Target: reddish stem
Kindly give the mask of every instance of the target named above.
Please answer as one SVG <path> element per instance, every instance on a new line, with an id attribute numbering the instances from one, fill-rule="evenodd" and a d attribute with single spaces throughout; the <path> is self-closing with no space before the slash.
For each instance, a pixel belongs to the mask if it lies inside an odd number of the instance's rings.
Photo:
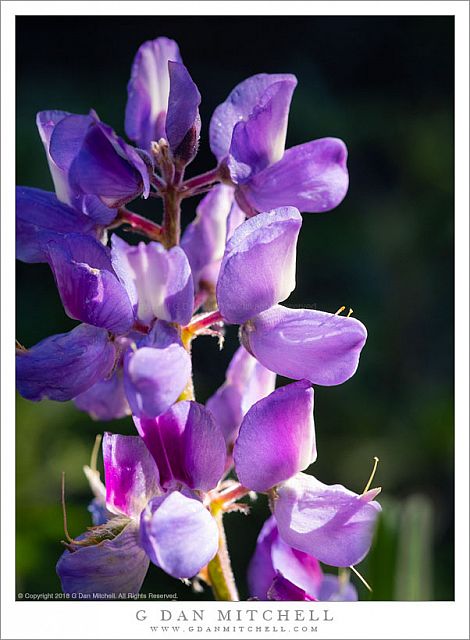
<path id="1" fill-rule="evenodd" d="M 196 333 L 217 323 L 223 322 L 223 318 L 219 310 L 197 317 L 194 321 L 187 325 L 185 329 L 191 333 Z"/>
<path id="2" fill-rule="evenodd" d="M 200 188 L 218 181 L 220 181 L 221 177 L 219 167 L 216 168 L 200 175 L 189 179 L 182 183 L 181 187 L 183 192 L 182 194 L 185 198 L 195 194 L 193 192 Z"/>
<path id="3" fill-rule="evenodd" d="M 159 225 L 138 214 L 130 211 L 124 208 L 120 208 L 118 215 L 113 226 L 125 224 L 129 225 L 132 229 L 132 230 L 145 236 L 153 240 L 161 241 L 163 236 L 163 228 Z"/>

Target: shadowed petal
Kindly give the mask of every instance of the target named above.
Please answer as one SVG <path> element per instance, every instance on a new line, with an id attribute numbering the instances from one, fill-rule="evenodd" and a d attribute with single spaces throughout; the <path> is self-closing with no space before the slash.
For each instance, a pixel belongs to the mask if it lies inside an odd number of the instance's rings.
<path id="1" fill-rule="evenodd" d="M 127 292 L 118 279 L 112 268 L 108 249 L 92 238 L 79 234 L 68 234 L 57 241 L 48 242 L 48 260 L 54 275 L 65 311 L 70 317 L 100 327 L 104 327 L 115 333 L 126 333 L 134 323 L 134 313 Z"/>
<path id="2" fill-rule="evenodd" d="M 228 155 L 232 139 L 233 130 L 236 124 L 241 121 L 246 121 L 263 99 L 265 93 L 273 84 L 284 83 L 292 92 L 297 82 L 295 76 L 288 74 L 258 74 L 243 81 L 235 87 L 224 102 L 215 109 L 210 124 L 210 147 L 219 162 Z M 285 137 L 287 126 L 287 113 L 285 113 L 286 121 L 278 121 L 279 128 L 277 146 L 282 142 L 282 148 L 284 148 Z"/>
<path id="3" fill-rule="evenodd" d="M 274 513 L 281 538 L 289 545 L 314 557 L 327 564 L 345 567 L 359 563 L 366 555 L 371 545 L 375 522 L 381 509 L 379 504 L 373 500 L 378 491 L 371 491 L 361 496 L 350 491 L 341 485 L 325 485 L 312 476 L 300 473 L 278 488 L 274 506 Z"/>
<path id="4" fill-rule="evenodd" d="M 228 446 L 234 443 L 243 417 L 253 404 L 273 391 L 275 387 L 276 374 L 266 369 L 241 346 L 235 353 L 227 370 L 226 381 L 206 403 L 207 408 L 212 412 L 223 433 Z"/>
<path id="5" fill-rule="evenodd" d="M 301 381 L 281 387 L 252 406 L 244 418 L 234 448 L 235 468 L 240 482 L 245 486 L 256 491 L 267 491 L 310 465 L 316 458 L 315 434 L 313 416 L 313 389 L 308 381 Z"/>
<path id="6" fill-rule="evenodd" d="M 108 509 L 113 512 L 131 517 L 138 518 L 142 510 L 149 500 L 160 493 L 158 469 L 144 442 L 137 436 L 124 436 L 105 432 L 103 440 L 103 459 L 105 476 L 106 496 L 106 504 Z"/>
<path id="7" fill-rule="evenodd" d="M 106 421 L 121 418 L 125 416 L 130 415 L 131 411 L 125 394 L 123 380 L 123 373 L 121 367 L 109 378 L 98 382 L 81 394 L 74 398 L 74 403 L 80 410 L 88 412 L 93 419 Z"/>
<path id="8" fill-rule="evenodd" d="M 267 593 L 267 599 L 277 601 L 316 601 L 317 599 L 308 594 L 305 590 L 302 589 L 283 576 L 281 572 L 278 571 Z"/>
<path id="9" fill-rule="evenodd" d="M 138 431 L 155 459 L 160 473 L 160 483 L 163 488 L 171 488 L 180 482 L 191 489 L 207 491 L 216 487 L 223 474 L 225 462 L 225 444 L 222 434 L 211 413 L 201 404 L 190 401 L 182 401 L 175 404 L 164 414 L 154 419 L 133 417 Z"/>
<path id="10" fill-rule="evenodd" d="M 142 514 L 141 521 L 141 542 L 151 561 L 175 578 L 189 578 L 197 574 L 215 556 L 218 546 L 218 528 L 214 519 L 199 499 L 174 491 L 169 494 L 152 500 Z"/>
<path id="11" fill-rule="evenodd" d="M 367 331 L 363 324 L 354 318 L 307 309 L 290 309 L 277 305 L 255 317 L 243 326 L 241 337 L 242 343 L 265 367 L 281 375 L 295 379 L 306 378 L 314 384 L 329 386 L 343 383 L 354 374 L 358 366 L 360 354 L 367 337 Z"/>
<path id="12" fill-rule="evenodd" d="M 131 77 L 127 87 L 128 95 L 125 118 L 125 128 L 127 136 L 136 142 L 139 147 L 146 149 L 150 147 L 151 141 L 157 141 L 165 137 L 165 123 L 170 91 L 170 80 L 168 68 L 168 61 L 181 62 L 181 57 L 176 42 L 162 36 L 152 41 L 148 41 L 141 45 L 134 59 L 131 72 Z"/>
<path id="13" fill-rule="evenodd" d="M 348 581 L 343 583 L 338 577 L 330 574 L 325 574 L 323 578 L 318 596 L 319 601 L 358 601 L 358 595 L 356 589 L 353 584 Z"/>
<path id="14" fill-rule="evenodd" d="M 294 207 L 285 207 L 274 211 L 260 214 L 248 220 L 237 228 L 228 242 L 222 262 L 216 292 L 220 310 L 225 320 L 230 323 L 242 323 L 275 304 L 286 299 L 295 287 L 295 269 L 297 240 L 302 222 L 299 212 Z"/>
<path id="15" fill-rule="evenodd" d="M 73 594 L 117 594 L 137 594 L 140 590 L 149 566 L 149 561 L 146 554 L 139 544 L 137 523 L 130 521 L 116 537 L 88 546 L 78 546 L 74 552 L 65 551 L 57 563 L 56 570 L 61 582 L 63 592 Z M 79 539 L 92 536 L 94 532 L 89 532 Z"/>
<path id="16" fill-rule="evenodd" d="M 26 351 L 18 351 L 16 358 L 16 369 L 17 387 L 21 395 L 29 400 L 38 401 L 46 398 L 58 401 L 70 400 L 100 380 L 108 376 L 113 367 L 116 354 L 114 345 L 109 339 L 108 332 L 104 329 L 83 324 L 67 333 L 59 334 L 45 339 Z"/>
<path id="17" fill-rule="evenodd" d="M 112 129 L 100 122 L 94 122 L 89 128 L 83 140 L 79 151 L 72 162 L 69 174 L 71 183 L 85 193 L 97 196 L 106 206 L 116 208 L 121 206 L 141 195 L 148 197 L 150 189 L 148 166 L 137 152 L 114 133 Z"/>
<path id="18" fill-rule="evenodd" d="M 87 216 L 59 201 L 55 194 L 38 189 L 23 187 L 16 187 L 16 258 L 24 262 L 47 262 L 47 243 L 56 237 L 55 234 L 62 234 L 72 232 L 76 232 L 93 236 L 97 233 L 94 221 Z"/>
<path id="19" fill-rule="evenodd" d="M 168 107 L 165 129 L 168 142 L 175 158 L 182 160 L 186 164 L 192 160 L 197 152 L 201 123 L 198 107 L 201 101 L 201 96 L 196 86 L 184 65 L 179 62 L 170 61 L 168 65 L 170 84 Z"/>
<path id="20" fill-rule="evenodd" d="M 296 207 L 302 212 L 324 212 L 335 208 L 343 199 L 347 192 L 349 179 L 346 165 L 347 151 L 343 141 L 333 138 L 325 138 L 294 147 L 286 151 L 282 159 L 250 178 L 249 182 L 242 186 L 243 195 L 252 208 L 258 211 L 265 211 L 275 207 L 290 205 Z"/>

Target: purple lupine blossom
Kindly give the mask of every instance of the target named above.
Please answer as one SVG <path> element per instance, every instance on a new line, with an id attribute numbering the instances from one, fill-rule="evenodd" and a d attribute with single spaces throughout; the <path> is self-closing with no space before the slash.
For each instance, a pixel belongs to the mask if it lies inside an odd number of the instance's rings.
<path id="1" fill-rule="evenodd" d="M 210 136 L 211 148 L 219 163 L 228 170 L 231 179 L 235 185 L 238 202 L 248 215 L 284 206 L 294 206 L 304 212 L 318 212 L 327 211 L 337 206 L 345 196 L 348 186 L 348 174 L 346 166 L 347 151 L 343 142 L 335 138 L 325 138 L 300 145 L 284 151 L 290 102 L 297 82 L 295 76 L 288 74 L 259 74 L 241 82 L 215 111 L 210 124 Z"/>
<path id="2" fill-rule="evenodd" d="M 295 287 L 296 245 L 301 223 L 301 216 L 294 207 L 287 207 L 260 214 L 248 220 L 238 227 L 227 244 L 217 284 L 217 299 L 222 317 L 228 322 L 241 325 L 241 340 L 246 349 L 265 367 L 279 374 L 295 379 L 305 378 L 316 384 L 329 386 L 342 383 L 354 374 L 358 365 L 360 353 L 366 341 L 367 333 L 363 324 L 353 318 L 308 309 L 288 309 L 277 304 L 286 299 Z"/>
<path id="3" fill-rule="evenodd" d="M 356 564 L 364 558 L 370 548 L 375 523 L 381 507 L 374 500 L 381 489 L 374 489 L 358 495 L 340 485 L 325 485 L 312 476 L 302 473 L 316 458 L 315 436 L 313 418 L 313 391 L 307 381 L 299 381 L 278 389 L 254 405 L 247 413 L 242 423 L 234 448 L 235 469 L 240 482 L 249 489 L 270 493 L 273 504 L 273 513 L 281 538 L 290 546 L 332 566 L 345 567 Z"/>
<path id="4" fill-rule="evenodd" d="M 271 516 L 264 524 L 258 538 L 255 552 L 252 557 L 248 571 L 248 580 L 251 596 L 261 600 L 271 599 L 284 600 L 319 600 L 352 601 L 357 600 L 357 593 L 353 585 L 348 580 L 342 581 L 336 576 L 324 573 L 317 559 L 286 544 L 279 535 L 275 519 Z"/>
<path id="5" fill-rule="evenodd" d="M 138 593 L 148 568 L 149 560 L 174 577 L 190 578 L 210 561 L 217 551 L 218 529 L 215 521 L 201 499 L 201 492 L 216 486 L 223 472 L 225 453 L 224 440 L 209 413 L 200 405 L 193 407 L 197 403 L 187 403 L 187 410 L 168 417 L 168 422 L 175 420 L 178 432 L 157 424 L 153 438 L 162 438 L 163 448 L 156 451 L 158 457 L 155 461 L 141 437 L 106 434 L 102 444 L 105 473 L 105 505 L 112 518 L 69 543 L 56 566 L 65 593 Z M 179 490 L 174 483 L 177 479 L 179 484 Z"/>
<path id="6" fill-rule="evenodd" d="M 65 593 L 138 594 L 151 562 L 175 578 L 194 578 L 210 583 L 217 599 L 238 599 L 221 525 L 224 512 L 250 510 L 238 500 L 255 493 L 267 494 L 272 514 L 260 534 L 248 574 L 252 595 L 259 599 L 312 601 L 358 599 L 353 585 L 322 571 L 319 563 L 348 568 L 361 561 L 368 552 L 380 506 L 374 499 L 381 489 L 366 489 L 359 495 L 340 485 L 328 486 L 305 472 L 317 458 L 312 385 L 341 385 L 355 373 L 368 334 L 357 319 L 310 309 L 293 309 L 283 306 L 296 286 L 296 253 L 303 212 L 324 212 L 340 204 L 348 188 L 345 143 L 335 138 L 323 138 L 285 150 L 289 109 L 297 79 L 291 74 L 258 74 L 240 83 L 214 112 L 210 125 L 210 145 L 218 163 L 214 170 L 185 180 L 185 169 L 197 153 L 201 128 L 199 109 L 201 97 L 174 41 L 162 37 L 143 43 L 132 64 L 124 128 L 134 148 L 90 110 L 86 116 L 52 109 L 37 114 L 37 125 L 54 184 L 55 194 L 24 186 L 17 189 L 17 256 L 22 261 L 49 264 L 66 314 L 81 323 L 68 333 L 51 336 L 29 349 L 19 346 L 17 353 L 17 387 L 22 396 L 31 400 L 71 401 L 98 421 L 132 415 L 138 436 L 105 435 L 103 443 L 105 485 L 95 468 L 84 468 L 95 498 L 89 506 L 94 526 L 74 540 L 69 538 L 57 568 Z M 223 384 L 203 406 L 195 398 L 191 344 L 200 335 L 214 335 L 223 347 L 224 325 L 239 325 L 240 346 L 230 362 Z M 161 225 L 126 208 L 134 199 L 162 198 L 164 214 Z M 203 194 L 194 219 L 187 224 L 181 239 L 181 200 Z M 114 232 L 120 226 L 147 239 L 132 245 Z M 276 373 L 296 381 L 275 390 Z"/>

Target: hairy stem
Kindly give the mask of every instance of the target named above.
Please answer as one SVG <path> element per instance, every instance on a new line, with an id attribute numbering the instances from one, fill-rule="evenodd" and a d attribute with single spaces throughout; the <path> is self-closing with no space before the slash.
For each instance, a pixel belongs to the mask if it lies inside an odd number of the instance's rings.
<path id="1" fill-rule="evenodd" d="M 168 249 L 179 244 L 181 232 L 181 196 L 178 190 L 171 185 L 167 187 L 163 195 L 164 210 L 163 225 L 164 235 L 163 242 Z"/>
<path id="2" fill-rule="evenodd" d="M 239 601 L 239 598 L 231 566 L 230 559 L 228 552 L 226 538 L 222 520 L 223 512 L 219 505 L 214 504 L 210 509 L 217 523 L 219 534 L 219 546 L 216 556 L 212 559 L 208 565 L 208 573 L 212 590 L 216 600 L 221 601 Z"/>
<path id="3" fill-rule="evenodd" d="M 221 177 L 219 167 L 218 167 L 205 173 L 194 177 L 189 179 L 182 183 L 182 186 L 184 197 L 187 197 L 194 194 L 194 192 L 202 187 L 212 184 L 216 182 L 220 181 Z"/>

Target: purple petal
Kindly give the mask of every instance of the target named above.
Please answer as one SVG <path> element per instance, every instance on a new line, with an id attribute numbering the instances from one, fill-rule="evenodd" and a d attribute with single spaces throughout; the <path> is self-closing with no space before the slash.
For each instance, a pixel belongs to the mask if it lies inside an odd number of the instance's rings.
<path id="1" fill-rule="evenodd" d="M 153 242 L 146 244 L 142 242 L 137 246 L 125 248 L 122 241 L 118 244 L 113 243 L 113 261 L 119 261 L 118 273 L 128 291 L 132 290 L 131 280 L 134 284 L 135 292 L 131 294 L 131 300 L 137 297 L 138 303 L 137 313 L 140 320 L 145 323 L 149 323 L 155 318 L 184 325 L 188 323 L 192 316 L 194 293 L 194 286 L 190 266 L 184 251 L 177 246 L 167 250 L 159 243 Z M 126 260 L 128 275 L 122 276 L 126 271 Z"/>
<path id="2" fill-rule="evenodd" d="M 289 545 L 312 556 L 329 565 L 345 567 L 359 563 L 366 555 L 371 545 L 375 522 L 381 509 L 379 504 L 372 500 L 378 492 L 373 491 L 361 496 L 350 491 L 341 485 L 325 485 L 312 476 L 300 473 L 278 488 L 274 504 L 274 513 L 281 538 Z"/>
<path id="3" fill-rule="evenodd" d="M 303 221 L 296 208 L 286 207 L 274 211 L 261 214 L 248 220 L 238 227 L 227 244 L 219 275 L 216 292 L 220 310 L 225 320 L 230 323 L 242 323 L 277 303 L 286 299 L 295 287 L 295 270 L 297 238 Z"/>
<path id="4" fill-rule="evenodd" d="M 316 601 L 316 599 L 308 594 L 303 590 L 286 578 L 278 571 L 267 593 L 267 599 L 277 601 Z"/>
<path id="5" fill-rule="evenodd" d="M 103 457 L 105 477 L 107 508 L 114 513 L 123 514 L 137 519 L 149 500 L 160 493 L 158 469 L 144 442 L 137 436 L 124 436 L 105 432 L 103 440 Z"/>
<path id="6" fill-rule="evenodd" d="M 189 578 L 197 574 L 217 554 L 218 542 L 218 528 L 216 522 L 209 512 L 197 498 L 185 495 L 175 490 L 168 495 L 153 499 L 141 516 L 141 540 L 142 544 L 152 562 L 174 577 L 179 578 Z"/>
<path id="7" fill-rule="evenodd" d="M 330 574 L 325 574 L 321 586 L 318 596 L 319 601 L 358 601 L 358 595 L 356 589 L 353 584 L 348 581 L 343 583 L 338 577 Z"/>
<path id="8" fill-rule="evenodd" d="M 271 552 L 273 541 L 279 537 L 275 521 L 271 515 L 265 522 L 258 537 L 255 550 L 250 562 L 247 573 L 247 578 L 250 596 L 260 600 L 266 600 L 268 591 L 276 575 L 272 559 Z"/>
<path id="9" fill-rule="evenodd" d="M 72 208 L 60 202 L 53 193 L 26 187 L 16 187 L 16 257 L 23 262 L 47 262 L 47 243 L 54 238 L 56 234 L 75 232 L 85 234 L 96 235 L 94 221 Z"/>
<path id="10" fill-rule="evenodd" d="M 109 378 L 98 382 L 81 394 L 74 398 L 74 403 L 80 410 L 88 412 L 93 419 L 107 421 L 121 418 L 130 414 L 131 412 L 124 389 L 122 368 L 120 368 Z"/>
<path id="11" fill-rule="evenodd" d="M 170 91 L 170 80 L 168 68 L 168 61 L 182 62 L 177 43 L 167 38 L 162 37 L 154 40 L 145 42 L 139 49 L 135 57 L 132 67 L 130 80 L 128 84 L 128 99 L 126 107 L 125 128 L 127 136 L 136 142 L 139 147 L 146 149 L 150 147 L 151 141 L 157 141 L 165 137 L 165 123 Z"/>
<path id="12" fill-rule="evenodd" d="M 100 327 L 104 327 L 117 334 L 128 332 L 134 321 L 134 313 L 126 291 L 119 281 L 112 268 L 108 250 L 101 244 L 92 238 L 79 234 L 67 234 L 58 241 L 54 240 L 48 243 L 47 247 L 49 263 L 53 272 L 64 308 L 70 317 Z"/>
<path id="13" fill-rule="evenodd" d="M 309 382 L 301 381 L 281 387 L 252 406 L 243 420 L 234 448 L 235 468 L 240 482 L 245 486 L 256 491 L 267 491 L 310 465 L 316 458 L 315 434 L 313 416 L 313 390 Z"/>
<path id="14" fill-rule="evenodd" d="M 355 372 L 358 366 L 360 354 L 367 337 L 367 331 L 363 324 L 354 318 L 306 309 L 290 309 L 277 305 L 266 311 L 244 325 L 241 336 L 242 343 L 265 367 L 281 375 L 295 379 L 308 379 L 314 384 L 329 386 L 340 384 L 349 379 Z"/>
<path id="15" fill-rule="evenodd" d="M 107 330 L 87 325 L 80 325 L 68 333 L 60 334 L 45 339 L 26 351 L 18 351 L 16 358 L 16 369 L 17 387 L 21 395 L 29 400 L 38 401 L 46 398 L 58 401 L 70 400 L 100 380 L 108 376 L 113 367 L 116 354 L 114 344 L 110 342 Z"/>
<path id="16" fill-rule="evenodd" d="M 212 415 L 204 406 L 192 401 L 184 401 L 174 404 L 165 414 L 153 419 L 133 417 L 137 429 L 155 459 L 159 470 L 161 486 L 166 489 L 174 487 L 178 483 L 183 483 L 187 488 L 205 491 L 215 488 L 222 476 L 225 464 L 225 444 L 223 436 Z"/>
<path id="17" fill-rule="evenodd" d="M 223 433 L 227 446 L 232 445 L 237 435 L 243 417 L 253 404 L 270 393 L 274 391 L 276 375 L 265 368 L 241 346 L 236 352 L 227 370 L 226 381 L 205 404 L 214 416 Z"/>
<path id="18" fill-rule="evenodd" d="M 164 348 L 144 347 L 128 351 L 125 358 L 125 373 L 124 382 L 128 400 L 134 415 L 150 418 L 155 417 L 165 412 L 176 401 L 187 385 L 191 375 L 191 359 L 189 354 L 181 344 L 173 343 Z"/>
<path id="19" fill-rule="evenodd" d="M 115 208 L 119 207 L 136 198 L 141 194 L 148 198 L 150 188 L 149 177 L 147 165 L 139 154 L 114 133 L 112 129 L 100 122 L 95 122 L 89 128 L 83 140 L 79 151 L 72 162 L 69 175 L 71 184 L 78 187 L 83 193 L 97 196 L 106 206 Z"/>
<path id="20" fill-rule="evenodd" d="M 263 99 L 263 95 L 273 84 L 284 83 L 294 89 L 297 81 L 292 74 L 258 74 L 247 79 L 236 86 L 225 101 L 215 109 L 210 125 L 210 142 L 211 150 L 220 162 L 228 155 L 232 139 L 233 130 L 236 124 L 241 121 L 246 121 Z M 278 145 L 283 135 L 282 147 L 284 148 L 285 135 L 287 122 L 277 122 L 280 127 Z"/>
<path id="21" fill-rule="evenodd" d="M 139 544 L 137 525 L 133 522 L 129 522 L 116 537 L 90 546 L 77 546 L 75 551 L 65 551 L 57 563 L 56 570 L 61 581 L 63 593 L 115 595 L 124 594 L 137 594 L 140 590 L 149 566 L 149 561 L 146 554 Z M 94 532 L 90 531 L 80 539 L 92 537 Z"/>
<path id="22" fill-rule="evenodd" d="M 343 142 L 335 138 L 325 138 L 294 147 L 286 151 L 282 159 L 253 176 L 241 188 L 244 198 L 252 208 L 258 211 L 265 211 L 272 208 L 290 205 L 296 207 L 303 212 L 324 212 L 335 208 L 343 199 L 347 192 L 349 179 L 346 165 L 347 151 Z"/>
<path id="23" fill-rule="evenodd" d="M 174 156 L 186 164 L 190 162 L 194 157 L 198 147 L 201 124 L 198 107 L 201 101 L 201 96 L 196 86 L 184 65 L 179 62 L 169 61 L 168 66 L 170 81 L 170 88 L 165 130 L 167 139 Z"/>
<path id="24" fill-rule="evenodd" d="M 236 183 L 242 183 L 255 174 L 281 159 L 284 153 L 288 116 L 292 95 L 296 85 L 295 79 L 291 78 L 277 82 L 269 86 L 261 97 L 258 103 L 246 121 L 238 122 L 234 127 L 228 164 L 232 180 Z"/>
<path id="25" fill-rule="evenodd" d="M 81 211 L 94 220 L 96 223 L 106 225 L 113 221 L 116 216 L 116 211 L 107 207 L 95 196 L 83 194 L 76 184 L 71 184 L 69 174 L 73 161 L 78 154 L 88 131 L 91 125 L 99 120 L 93 111 L 88 115 L 80 115 L 57 111 L 46 111 L 37 113 L 37 124 L 41 138 L 45 148 L 51 173 L 54 183 L 56 193 L 59 200 Z"/>

